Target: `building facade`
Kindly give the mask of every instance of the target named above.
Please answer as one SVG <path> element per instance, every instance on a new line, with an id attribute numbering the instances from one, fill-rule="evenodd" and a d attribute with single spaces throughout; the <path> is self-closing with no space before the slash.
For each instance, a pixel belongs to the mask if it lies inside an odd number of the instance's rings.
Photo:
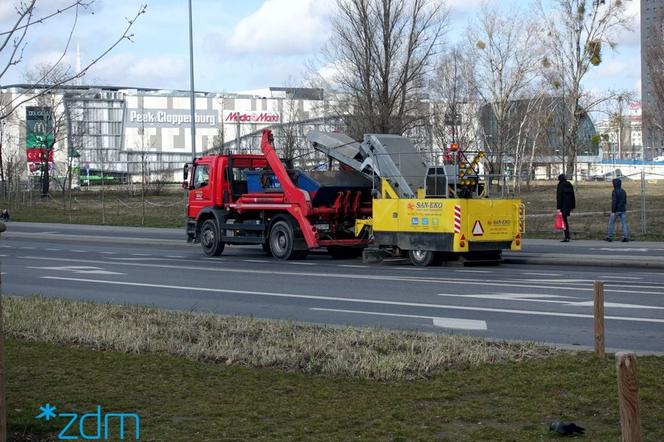
<path id="1" fill-rule="evenodd" d="M 664 110 L 664 104 L 655 92 L 652 76 L 650 70 L 652 66 L 649 62 L 651 57 L 650 50 L 655 44 L 664 47 L 662 39 L 664 27 L 664 2 L 660 0 L 641 0 L 641 77 L 642 97 L 643 131 L 642 135 L 645 155 L 646 159 L 650 159 L 655 156 L 661 155 L 664 150 L 664 132 L 656 129 L 650 120 L 651 118 Z"/>
<path id="2" fill-rule="evenodd" d="M 82 178 L 102 175 L 122 181 L 160 178 L 171 181 L 178 175 L 184 163 L 191 161 L 192 151 L 190 98 L 188 91 L 78 86 L 65 87 L 46 93 L 31 85 L 14 85 L 0 90 L 0 103 L 23 102 L 4 123 L 5 144 L 4 155 L 11 151 L 18 160 L 28 146 L 31 135 L 29 112 L 39 109 L 48 116 L 50 126 L 37 121 L 43 137 L 53 141 L 50 163 L 53 177 L 64 175 L 63 168 L 70 167 Z M 213 152 L 259 152 L 262 129 L 269 127 L 273 130 L 280 154 L 287 157 L 299 156 L 305 145 L 305 135 L 308 130 L 340 130 L 338 119 L 328 117 L 322 89 L 292 88 L 271 88 L 260 91 L 263 95 L 195 93 L 195 156 Z M 26 167 L 33 176 L 38 174 L 45 159 L 36 154 L 31 157 L 25 155 Z"/>

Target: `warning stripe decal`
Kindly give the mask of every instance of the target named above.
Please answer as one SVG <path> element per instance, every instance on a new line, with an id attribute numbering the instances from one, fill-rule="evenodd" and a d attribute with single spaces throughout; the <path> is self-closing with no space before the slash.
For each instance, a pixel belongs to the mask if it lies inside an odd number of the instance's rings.
<path id="1" fill-rule="evenodd" d="M 459 205 L 455 205 L 454 208 L 454 233 L 460 233 L 461 231 L 461 206 Z"/>

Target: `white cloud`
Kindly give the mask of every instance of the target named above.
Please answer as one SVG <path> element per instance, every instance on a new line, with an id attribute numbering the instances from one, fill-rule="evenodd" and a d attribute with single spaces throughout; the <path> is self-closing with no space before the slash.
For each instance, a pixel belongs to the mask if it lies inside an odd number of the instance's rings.
<path id="1" fill-rule="evenodd" d="M 257 11 L 239 21 L 233 30 L 226 46 L 229 51 L 242 54 L 296 55 L 303 54 L 319 49 L 329 34 L 329 15 L 333 8 L 331 0 L 266 0 Z"/>
<path id="2" fill-rule="evenodd" d="M 120 53 L 103 59 L 91 69 L 87 77 L 95 82 L 124 86 L 129 86 L 163 88 L 183 88 L 188 84 L 187 65 L 187 60 L 181 57 L 165 56 L 148 57 L 125 53 Z"/>

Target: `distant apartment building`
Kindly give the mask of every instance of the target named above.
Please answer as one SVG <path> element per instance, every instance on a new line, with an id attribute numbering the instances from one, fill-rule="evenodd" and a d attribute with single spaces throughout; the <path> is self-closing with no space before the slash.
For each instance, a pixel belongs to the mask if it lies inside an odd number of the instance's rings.
<path id="1" fill-rule="evenodd" d="M 658 155 L 658 150 L 651 149 L 651 152 L 646 152 L 646 147 L 643 143 L 642 107 L 640 102 L 630 104 L 625 115 L 620 118 L 616 118 L 603 120 L 596 122 L 597 133 L 603 136 L 601 144 L 604 159 L 617 160 L 631 160 L 650 159 Z"/>
<path id="2" fill-rule="evenodd" d="M 643 133 L 643 140 L 645 159 L 650 159 L 655 156 L 661 155 L 664 149 L 664 133 L 655 129 L 649 121 L 649 116 L 664 110 L 664 104 L 658 103 L 658 99 L 654 91 L 653 83 L 648 62 L 648 49 L 653 43 L 661 45 L 662 31 L 664 24 L 664 0 L 641 0 L 641 69 L 642 97 Z"/>

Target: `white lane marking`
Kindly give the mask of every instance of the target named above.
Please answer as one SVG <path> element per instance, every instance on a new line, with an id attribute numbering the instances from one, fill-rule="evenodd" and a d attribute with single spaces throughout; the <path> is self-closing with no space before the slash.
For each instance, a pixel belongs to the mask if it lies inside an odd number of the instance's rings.
<path id="1" fill-rule="evenodd" d="M 619 303 L 605 302 L 604 307 L 618 308 L 633 309 L 645 309 L 664 310 L 664 307 L 656 306 L 645 305 L 633 304 L 627 304 Z M 576 306 L 591 306 L 595 305 L 593 301 L 585 301 L 581 302 L 569 303 L 569 305 Z"/>
<path id="2" fill-rule="evenodd" d="M 132 258 L 128 257 L 112 257 L 108 259 L 119 261 L 127 261 L 131 262 L 138 261 L 150 261 L 169 260 L 166 258 L 159 258 L 139 257 Z"/>
<path id="3" fill-rule="evenodd" d="M 611 275 L 601 275 L 596 277 L 598 278 L 596 279 L 606 279 L 633 280 L 641 280 L 644 278 L 640 277 L 618 276 L 612 275 Z"/>
<path id="4" fill-rule="evenodd" d="M 85 253 L 88 251 L 82 250 L 70 250 L 71 252 L 80 253 Z"/>
<path id="5" fill-rule="evenodd" d="M 491 273 L 490 271 L 484 270 L 473 270 L 457 269 L 459 270 L 454 270 L 454 272 L 463 273 Z"/>
<path id="6" fill-rule="evenodd" d="M 471 330 L 487 330 L 487 326 L 486 321 L 466 319 L 440 317 L 402 314 L 377 312 L 339 309 L 319 308 L 310 308 L 310 310 L 317 311 L 322 311 L 369 315 L 413 318 L 424 319 L 431 319 L 434 326 L 444 328 Z"/>
<path id="7" fill-rule="evenodd" d="M 180 259 L 184 258 L 184 256 L 174 255 L 166 255 L 165 257 L 167 258 Z"/>
<path id="8" fill-rule="evenodd" d="M 45 232 L 40 232 L 34 233 L 38 235 L 41 234 L 56 234 L 60 232 L 54 231 L 47 231 Z"/>
<path id="9" fill-rule="evenodd" d="M 102 251 L 99 253 L 103 254 L 107 254 L 112 255 L 117 254 L 117 252 L 106 251 Z"/>
<path id="10" fill-rule="evenodd" d="M 62 271 L 66 271 L 75 273 L 79 274 L 89 274 L 112 275 L 126 275 L 126 273 L 122 273 L 109 271 L 104 270 L 98 267 L 86 266 L 72 266 L 50 267 L 37 267 L 29 266 L 25 268 L 33 269 L 48 270 Z"/>
<path id="11" fill-rule="evenodd" d="M 1 245 L 0 248 L 14 248 L 11 246 L 5 245 Z"/>
<path id="12" fill-rule="evenodd" d="M 349 268 L 367 268 L 370 266 L 362 265 L 350 265 L 345 264 L 341 265 L 338 265 L 338 267 Z"/>
<path id="13" fill-rule="evenodd" d="M 0 257 L 8 257 L 9 255 L 4 254 L 0 254 Z"/>
<path id="14" fill-rule="evenodd" d="M 372 299 L 352 298 L 295 294 L 242 290 L 238 290 L 202 287 L 183 286 L 117 281 L 48 276 L 44 276 L 39 279 L 83 282 L 97 284 L 117 285 L 139 287 L 169 289 L 188 291 L 241 294 L 282 298 L 307 299 L 385 305 L 392 305 L 427 308 L 506 313 L 540 316 L 567 317 L 593 319 L 594 315 L 584 314 L 538 311 L 464 306 L 407 302 L 389 301 Z M 608 320 L 617 320 L 637 322 L 643 322 L 664 323 L 664 319 L 634 317 L 604 316 Z"/>
<path id="15" fill-rule="evenodd" d="M 548 273 L 530 272 L 524 272 L 523 275 L 536 276 L 561 276 L 561 274 L 555 273 Z"/>
<path id="16" fill-rule="evenodd" d="M 19 247 L 19 249 L 30 250 L 35 250 L 35 247 Z"/>
<path id="17" fill-rule="evenodd" d="M 268 263 L 271 261 L 266 260 L 256 259 L 243 259 L 244 262 L 261 263 Z"/>
<path id="18" fill-rule="evenodd" d="M 291 265 L 308 266 L 313 266 L 317 265 L 315 263 L 299 262 L 287 262 L 287 264 Z"/>
<path id="19" fill-rule="evenodd" d="M 59 251 L 62 249 L 52 248 L 48 248 L 45 250 L 50 251 Z"/>
<path id="20" fill-rule="evenodd" d="M 538 299 L 541 298 L 569 298 L 578 299 L 578 298 L 554 295 L 539 295 L 517 294 L 497 294 L 475 295 L 451 294 L 438 294 L 438 296 L 445 297 L 470 298 L 512 301 L 527 302 L 552 303 L 559 304 L 570 304 L 570 301 L 565 301 L 546 299 Z"/>
<path id="21" fill-rule="evenodd" d="M 587 287 L 572 287 L 552 285 L 542 285 L 501 282 L 501 280 L 486 282 L 473 279 L 466 279 L 443 277 L 383 275 L 311 272 L 302 272 L 250 269 L 214 267 L 137 263 L 70 258 L 53 258 L 37 256 L 18 256 L 17 259 L 54 261 L 63 262 L 76 262 L 106 265 L 119 265 L 141 267 L 154 267 L 162 269 L 170 269 L 200 271 L 228 273 L 276 275 L 283 276 L 295 276 L 300 277 L 304 276 L 385 281 L 398 281 L 418 283 L 427 283 L 449 285 L 465 285 L 498 287 L 554 289 L 558 291 L 593 291 L 590 279 Z M 659 286 L 660 291 L 655 292 L 634 290 L 617 290 L 605 287 L 605 293 L 623 293 L 664 295 L 664 291 Z M 223 261 L 223 258 L 202 258 L 206 260 Z M 617 286 L 612 283 L 612 287 Z"/>
<path id="22" fill-rule="evenodd" d="M 566 296 L 550 295 L 537 294 L 533 295 L 525 294 L 497 294 L 475 295 L 447 294 L 438 294 L 438 296 L 447 297 L 476 298 L 515 301 L 550 303 L 564 304 L 570 306 L 577 306 L 582 307 L 595 305 L 593 301 L 582 301 L 578 302 L 572 301 L 566 301 L 542 299 L 531 299 L 534 298 L 575 298 Z M 652 309 L 659 310 L 664 310 L 664 307 L 647 305 L 631 304 L 605 302 L 603 307 L 610 308 Z"/>
<path id="23" fill-rule="evenodd" d="M 602 247 L 604 248 L 590 248 L 590 250 L 606 251 L 615 252 L 648 252 L 649 250 L 650 249 L 644 248 L 629 248 L 615 247 L 611 248 L 607 247 Z"/>
<path id="24" fill-rule="evenodd" d="M 133 253 L 130 254 L 133 256 L 151 256 L 151 254 L 134 253 Z"/>
<path id="25" fill-rule="evenodd" d="M 552 279 L 530 278 L 532 279 L 523 279 L 523 281 L 528 282 L 533 282 L 542 283 L 546 282 L 551 283 L 555 283 L 576 284 L 582 284 L 591 283 L 592 281 L 588 279 L 558 279 L 560 278 Z"/>
<path id="26" fill-rule="evenodd" d="M 413 266 L 396 266 L 395 268 L 400 270 L 417 271 L 427 271 L 427 269 Z"/>

